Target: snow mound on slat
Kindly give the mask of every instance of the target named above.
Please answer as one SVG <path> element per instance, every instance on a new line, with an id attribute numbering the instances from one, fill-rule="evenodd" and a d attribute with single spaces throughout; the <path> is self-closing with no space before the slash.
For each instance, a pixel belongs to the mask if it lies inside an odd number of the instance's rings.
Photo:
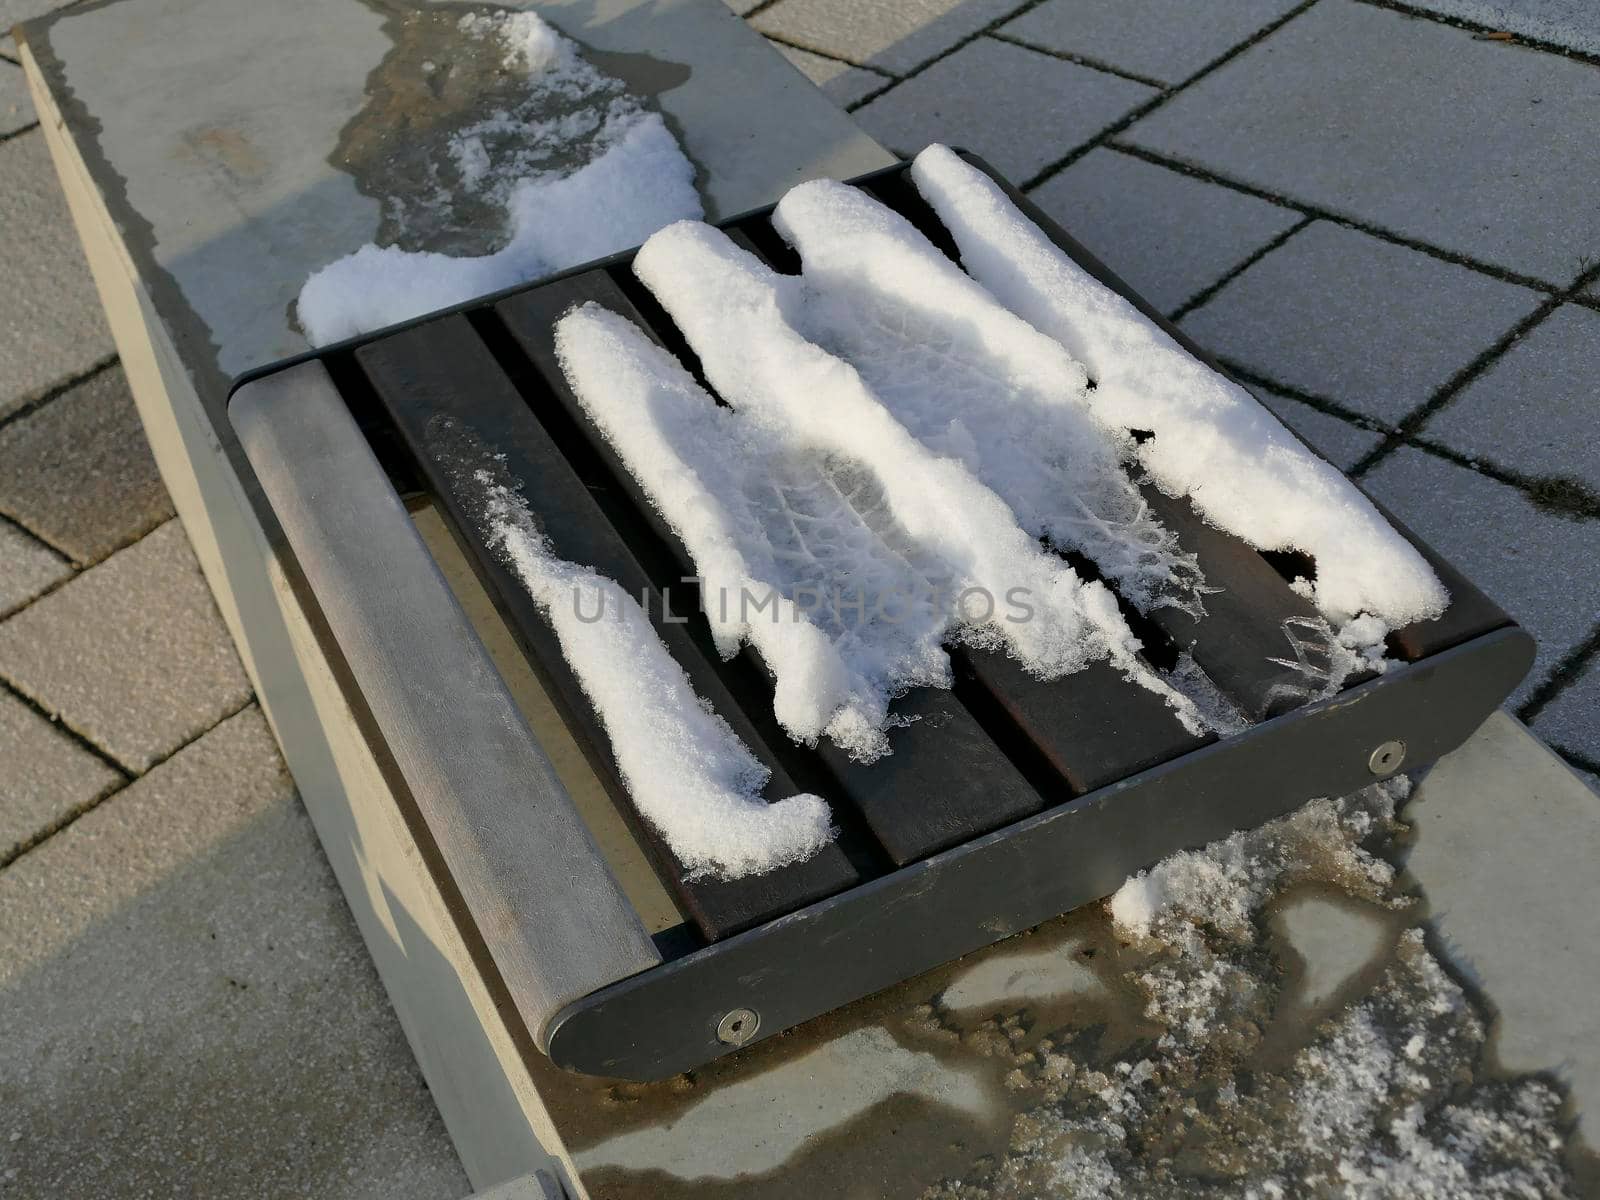
<path id="1" fill-rule="evenodd" d="M 1088 399 L 1086 370 L 1060 346 L 999 304 L 904 218 L 857 188 L 822 179 L 793 188 L 777 206 L 772 224 L 801 254 L 806 287 L 788 310 L 805 336 L 854 366 L 873 393 L 906 428 L 934 452 L 956 458 L 1005 502 L 1024 531 L 1085 555 L 1141 611 L 1168 604 L 1199 614 L 1197 563 L 1153 517 L 1120 462 L 1137 448 L 1127 428 L 1103 424 Z"/>
<path id="2" fill-rule="evenodd" d="M 1016 208 L 996 183 L 943 146 L 934 145 L 918 155 L 911 169 L 917 188 L 954 237 L 967 271 L 1006 307 L 1065 348 L 1095 382 L 1087 397 L 1103 426 L 1153 432 L 1137 449 L 1137 460 L 1163 492 L 1188 496 L 1205 519 L 1260 550 L 1298 550 L 1315 558 L 1314 603 L 1337 626 L 1366 613 L 1393 628 L 1440 615 L 1449 595 L 1422 557 L 1339 471 L 1312 454 L 1248 393 L 1198 361 L 1125 299 L 1087 274 Z"/>
<path id="3" fill-rule="evenodd" d="M 769 440 L 825 460 L 859 465 L 870 477 L 896 527 L 925 560 L 942 564 L 954 595 L 981 595 L 990 601 L 976 612 L 955 608 L 961 638 L 1006 649 L 1040 678 L 1055 678 L 1107 657 L 1133 681 L 1161 695 L 1190 729 L 1201 728 L 1196 709 L 1138 658 L 1139 645 L 1104 584 L 1083 581 L 1067 563 L 1046 551 L 1017 523 L 1008 505 L 957 459 L 937 454 L 917 439 L 878 398 L 855 368 L 803 336 L 787 316 L 805 283 L 777 275 L 715 228 L 683 221 L 651 237 L 635 259 L 635 271 L 677 324 L 718 393 Z M 1032 612 L 1023 620 L 1007 612 L 1005 600 L 1023 596 Z M 886 710 L 888 695 L 864 698 L 860 711 Z M 809 742 L 823 731 L 816 726 L 789 728 L 793 735 Z M 695 512 L 675 517 L 683 526 L 700 519 Z M 737 580 L 713 579 L 715 586 L 737 588 Z M 781 673 L 784 663 L 767 664 Z"/>
<path id="4" fill-rule="evenodd" d="M 661 836 L 693 877 L 735 878 L 764 872 L 811 857 L 835 838 L 829 805 L 818 796 L 803 793 L 768 804 L 759 793 L 770 774 L 729 727 L 695 692 L 682 667 L 672 658 L 637 601 L 610 579 L 552 554 L 526 503 L 502 467 L 477 467 L 472 476 L 482 490 L 484 531 L 489 545 L 502 555 L 552 626 L 567 661 L 605 728 L 620 775 L 639 812 Z"/>

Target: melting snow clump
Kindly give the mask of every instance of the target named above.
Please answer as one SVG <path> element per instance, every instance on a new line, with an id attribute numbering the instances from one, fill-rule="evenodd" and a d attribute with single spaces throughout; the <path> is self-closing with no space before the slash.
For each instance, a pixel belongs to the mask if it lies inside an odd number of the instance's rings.
<path id="1" fill-rule="evenodd" d="M 324 345 L 456 304 L 634 246 L 664 224 L 703 213 L 694 184 L 694 169 L 663 120 L 581 56 L 578 47 L 530 11 L 464 14 L 459 27 L 465 37 L 502 43 L 505 69 L 526 74 L 529 94 L 521 116 L 503 112 L 455 134 L 447 149 L 467 190 L 485 189 L 507 214 L 510 235 L 505 247 L 492 254 L 469 258 L 369 244 L 311 275 L 296 305 L 300 322 L 312 344 Z M 580 142 L 598 152 L 581 165 L 568 168 L 545 166 L 566 146 Z"/>
<path id="2" fill-rule="evenodd" d="M 1540 1078 L 1499 1078 L 1483 1067 L 1486 1025 L 1467 997 L 1428 951 L 1420 928 L 1404 929 L 1365 994 L 1333 1011 L 1295 1013 L 1283 991 L 1279 961 L 1260 935 L 1269 909 L 1295 887 L 1330 888 L 1375 911 L 1403 915 L 1411 901 L 1395 888 L 1393 868 L 1367 847 L 1400 829 L 1393 812 L 1409 786 L 1400 778 L 1339 800 L 1317 800 L 1271 825 L 1169 859 L 1126 883 L 1107 905 L 1108 940 L 1118 983 L 1144 1002 L 1139 1026 L 1119 1032 L 1088 1024 L 1032 1033 L 1007 1016 L 990 1052 L 1012 1056 L 1007 1085 L 1027 1098 L 1005 1154 L 927 1192 L 925 1200 L 1161 1200 L 1175 1196 L 1228 1200 L 1295 1200 L 1300 1197 L 1359 1197 L 1377 1200 L 1462 1200 L 1571 1197 L 1574 1184 L 1565 1164 L 1560 1095 Z"/>

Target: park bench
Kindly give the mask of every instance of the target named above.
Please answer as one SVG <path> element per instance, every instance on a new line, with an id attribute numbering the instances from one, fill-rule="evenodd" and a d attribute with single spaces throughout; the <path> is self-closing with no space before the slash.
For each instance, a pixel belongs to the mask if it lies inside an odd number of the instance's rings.
<path id="1" fill-rule="evenodd" d="M 597 1166 L 584 1157 L 621 1106 L 636 1099 L 668 1126 L 766 1071 L 788 1096 L 841 1105 L 882 1044 L 853 1040 L 854 1064 L 826 1058 L 838 1021 L 874 1027 L 925 1002 L 916 980 L 775 1039 L 796 1023 L 1101 895 L 1159 855 L 1436 758 L 1466 739 L 1526 669 L 1526 637 L 1438 557 L 1429 557 L 1457 599 L 1442 621 L 1400 632 L 1394 648 L 1405 664 L 1329 699 L 1280 710 L 1260 650 L 1299 609 L 1291 571 L 1170 510 L 1204 559 L 1250 599 L 1215 643 L 1209 629 L 1145 629 L 1154 648 L 1188 646 L 1262 722 L 1249 734 L 1212 741 L 1162 740 L 1115 685 L 1086 705 L 1069 680 L 1039 687 L 997 657 L 969 656 L 956 691 L 915 697 L 967 731 L 875 775 L 783 743 L 743 661 L 722 664 L 695 623 L 660 630 L 779 776 L 824 781 L 850 849 L 741 886 L 687 880 L 629 811 L 588 710 L 539 621 L 463 521 L 427 447 L 426 421 L 448 408 L 485 423 L 493 444 L 549 490 L 543 512 L 574 558 L 603 561 L 618 578 L 656 589 L 680 572 L 682 553 L 575 414 L 548 357 L 549 321 L 579 295 L 646 310 L 618 259 L 314 355 L 286 317 L 308 273 L 375 237 L 376 207 L 327 156 L 341 129 L 367 109 L 366 82 L 392 46 L 380 14 L 354 0 L 263 8 L 246 0 L 120 0 L 29 24 L 17 43 L 153 452 L 468 1174 L 479 1187 L 546 1168 L 580 1195 Z M 896 163 L 715 0 L 540 5 L 562 30 L 620 61 L 642 53 L 689 70 L 654 98 L 686 140 L 709 210 L 780 267 L 783 254 L 759 210 L 807 177 L 855 178 L 923 224 Z M 1497 796 L 1524 786 L 1541 814 L 1588 795 L 1516 722 L 1494 716 L 1440 778 L 1467 831 L 1434 858 L 1427 886 L 1465 879 L 1474 857 L 1540 825 L 1509 816 Z M 745 1110 L 691 1149 L 706 1173 L 768 1170 L 744 1194 L 844 1194 L 851 1159 L 816 1153 L 791 1170 L 765 1113 Z M 629 1088 L 569 1071 L 652 1079 L 750 1043 L 681 1086 Z M 332 465 L 355 530 L 304 504 L 306 490 Z M 1511 962 L 1530 937 L 1508 924 L 1472 942 L 1484 964 Z M 964 777 L 981 766 L 1012 786 L 945 790 L 926 805 L 927 778 Z M 924 1168 L 885 1134 L 871 1151 L 908 1181 Z M 966 1127 L 934 1108 L 929 1122 L 950 1142 Z M 1059 244 L 1097 275 L 1111 277 L 1057 229 Z M 1503 868 L 1525 878 L 1526 849 L 1506 852 Z M 929 1094 L 963 1076 L 941 1063 Z M 671 345 L 658 316 L 637 315 Z M 469 669 L 488 686 L 462 693 Z M 1113 717 L 1132 735 L 1103 736 Z"/>
<path id="2" fill-rule="evenodd" d="M 661 1080 L 1115 891 L 1125 878 L 1167 856 L 1284 814 L 1316 795 L 1341 795 L 1454 750 L 1515 687 L 1532 662 L 1533 641 L 1467 579 L 1418 543 L 1452 594 L 1448 610 L 1390 636 L 1403 666 L 1354 674 L 1338 694 L 1311 702 L 1294 631 L 1319 625 L 1317 609 L 1289 586 L 1293 571 L 1203 521 L 1189 505 L 1146 487 L 1147 500 L 1197 560 L 1210 588 L 1204 617 L 1158 607 L 1141 626 L 1146 657 L 1168 668 L 1186 651 L 1255 725 L 1223 737 L 1184 730 L 1161 700 L 1105 663 L 1045 683 L 997 649 L 958 649 L 956 691 L 921 688 L 895 704 L 912 722 L 891 732 L 892 755 L 864 766 L 830 742 L 798 747 L 774 724 L 771 680 L 752 653 L 725 662 L 695 600 L 669 600 L 695 563 L 575 397 L 556 354 L 555 322 L 586 301 L 628 318 L 693 365 L 693 353 L 632 272 L 631 253 L 252 373 L 233 393 L 230 415 L 314 595 L 537 1042 L 559 1064 L 599 1075 Z M 543 612 L 481 526 L 482 488 L 458 467 L 460 439 L 471 435 L 516 479 L 556 557 L 592 568 L 637 597 L 693 685 L 768 767 L 773 798 L 809 787 L 829 801 L 843 832 L 838 842 L 805 860 L 732 880 L 702 877 L 676 856 L 629 794 L 601 721 Z M 513 704 L 460 664 L 481 656 L 400 496 L 422 496 L 437 506 L 685 918 L 643 940 L 640 922 L 535 747 L 495 747 L 515 761 L 515 773 L 486 787 L 484 759 Z M 854 182 L 916 223 L 937 244 L 949 237 L 899 164 Z M 735 241 L 780 270 L 796 264 L 769 222 L 770 206 L 725 223 Z M 499 942 L 499 906 L 537 886 L 541 895 Z M 1157 317 L 1058 227 L 1056 243 Z M 419 759 L 441 744 L 472 748 L 439 767 Z M 566 865 L 566 886 L 540 881 L 557 855 Z"/>

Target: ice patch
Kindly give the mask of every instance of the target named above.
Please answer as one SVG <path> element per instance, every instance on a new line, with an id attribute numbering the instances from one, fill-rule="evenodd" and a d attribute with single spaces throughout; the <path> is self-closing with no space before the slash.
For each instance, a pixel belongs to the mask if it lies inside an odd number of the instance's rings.
<path id="1" fill-rule="evenodd" d="M 954 236 L 967 270 L 1007 308 L 1053 339 L 1085 367 L 1095 383 L 1087 399 L 1105 426 L 1153 432 L 1136 450 L 1137 459 L 1164 493 L 1187 496 L 1207 520 L 1261 550 L 1299 550 L 1315 559 L 1314 603 L 1332 624 L 1339 627 L 1366 613 L 1391 629 L 1440 614 L 1449 595 L 1420 555 L 1337 470 L 1311 453 L 1248 393 L 1195 359 L 1127 301 L 1083 271 L 1018 210 L 993 181 L 943 146 L 931 146 L 918 156 L 911 170 L 918 189 Z"/>
<path id="2" fill-rule="evenodd" d="M 1197 710 L 1137 657 L 1139 645 L 1105 586 L 1086 582 L 1018 525 L 1006 503 L 957 459 L 937 454 L 905 429 L 853 367 L 806 338 L 788 319 L 805 282 L 777 275 L 715 228 L 683 221 L 651 237 L 635 259 L 635 271 L 679 326 L 717 391 L 767 444 L 791 447 L 795 457 L 860 472 L 864 491 L 911 547 L 916 562 L 939 564 L 953 596 L 980 596 L 978 607 L 955 604 L 954 637 L 983 645 L 1004 646 L 1038 676 L 1051 679 L 1107 657 L 1131 679 L 1162 696 L 1191 730 L 1201 728 Z M 701 510 L 673 512 L 670 517 L 684 527 L 703 519 Z M 888 696 L 863 697 L 860 712 L 883 711 Z M 762 549 L 740 546 L 746 563 L 759 559 Z M 1031 611 L 1024 620 L 1011 604 L 1020 596 Z M 885 562 L 876 548 L 861 562 Z M 791 729 L 806 740 L 820 729 Z M 715 579 L 716 585 L 737 587 L 739 580 Z M 719 566 L 695 560 L 702 573 Z"/>
<path id="3" fill-rule="evenodd" d="M 475 469 L 472 478 L 484 490 L 483 529 L 488 545 L 502 555 L 552 625 L 563 654 L 604 726 L 621 776 L 639 812 L 659 832 L 693 877 L 706 875 L 729 880 L 810 858 L 836 836 L 825 800 L 805 793 L 768 804 L 759 794 L 769 773 L 720 717 L 703 702 L 655 632 L 637 601 L 612 581 L 583 566 L 553 556 L 512 479 L 496 464 Z"/>
<path id="4" fill-rule="evenodd" d="M 481 191 L 505 209 L 510 236 L 502 249 L 486 256 L 462 257 L 369 244 L 311 275 L 296 305 L 299 321 L 313 345 L 324 345 L 431 312 L 629 248 L 670 221 L 702 215 L 693 168 L 663 120 L 581 56 L 576 46 L 531 12 L 463 15 L 460 26 L 463 35 L 502 42 L 506 69 L 527 74 L 528 99 L 517 113 L 502 112 L 457 132 L 447 147 L 467 191 Z M 576 168 L 557 166 L 562 148 L 581 139 L 599 152 Z"/>

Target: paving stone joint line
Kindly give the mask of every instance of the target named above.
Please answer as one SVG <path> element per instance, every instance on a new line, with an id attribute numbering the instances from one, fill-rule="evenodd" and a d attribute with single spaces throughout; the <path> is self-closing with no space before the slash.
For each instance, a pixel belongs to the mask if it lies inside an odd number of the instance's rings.
<path id="1" fill-rule="evenodd" d="M 77 372 L 48 385 L 35 396 L 23 400 L 16 408 L 0 417 L 0 429 L 32 415 L 60 396 L 93 379 L 117 365 L 120 358 L 114 353 Z"/>
<path id="2" fill-rule="evenodd" d="M 1509 331 L 1464 367 L 1430 396 L 1399 421 L 1383 441 L 1353 466 L 1350 473 L 1357 478 L 1382 462 L 1433 416 L 1444 409 L 1471 383 L 1482 375 L 1525 335 L 1553 313 L 1564 303 L 1583 291 L 1600 275 L 1600 262 L 1585 268 L 1568 288 L 1553 292 L 1531 313 L 1513 326 Z M 1576 480 L 1562 480 L 1561 483 L 1583 494 L 1589 490 Z M 1600 516 L 1600 499 L 1589 507 L 1589 515 Z"/>
<path id="3" fill-rule="evenodd" d="M 227 721 L 237 716 L 257 702 L 253 692 L 242 703 L 221 715 L 217 720 L 153 761 L 141 772 L 133 773 L 111 758 L 97 746 L 57 717 L 53 717 L 29 697 L 11 686 L 8 681 L 0 678 L 0 686 L 81 746 L 122 775 L 122 782 L 93 800 L 83 803 L 36 835 L 24 842 L 8 855 L 0 858 L 0 870 L 4 870 L 72 825 L 81 818 L 122 793 L 131 785 L 148 776 L 168 761 Z"/>
<path id="4" fill-rule="evenodd" d="M 993 40 L 1003 42 L 1072 64 L 1086 67 L 1102 73 L 1116 76 L 1148 87 L 1164 90 L 1167 86 L 1161 81 L 1126 70 L 1087 56 L 1045 46 L 1013 34 L 1008 34 L 1002 29 L 987 35 Z"/>
<path id="5" fill-rule="evenodd" d="M 1159 93 L 1109 125 L 1093 138 L 1045 166 L 1020 185 L 1026 191 L 1040 185 L 1084 156 L 1165 104 L 1174 97 L 1279 30 L 1286 24 L 1313 8 L 1319 0 L 1306 0 L 1302 4 L 1270 22 L 1250 36 L 1230 48 L 1178 83 L 1161 89 Z"/>
<path id="6" fill-rule="evenodd" d="M 1313 222 L 1316 218 L 1306 216 L 1258 248 L 1210 284 L 1203 288 L 1181 304 L 1170 314 L 1169 319 L 1175 323 L 1190 312 L 1208 301 L 1232 281 L 1269 254 L 1283 245 Z"/>
<path id="7" fill-rule="evenodd" d="M 1397 0 L 1355 0 L 1367 6 L 1386 10 L 1417 19 L 1453 27 L 1477 35 L 1477 40 L 1492 41 L 1509 46 L 1520 46 L 1574 60 L 1589 65 L 1600 65 L 1600 56 L 1520 33 L 1482 24 L 1463 17 L 1414 7 Z M 1510 37 L 1492 36 L 1509 33 Z"/>
<path id="8" fill-rule="evenodd" d="M 1560 695 L 1580 679 L 1589 665 L 1600 655 L 1600 624 L 1583 641 L 1573 648 L 1552 668 L 1550 673 L 1530 694 L 1518 711 L 1519 718 L 1526 722 L 1531 721 Z"/>
<path id="9" fill-rule="evenodd" d="M 1170 157 L 1135 144 L 1105 140 L 1105 148 L 1250 196 L 1305 214 L 1454 265 L 1465 267 L 1498 280 L 1546 293 L 1562 293 L 1568 290 L 1566 286 L 1501 268 L 1460 253 L 1403 236 L 1381 227 L 1302 201 L 1292 199 L 1263 188 L 1236 180 L 1184 160 Z M 1591 307 L 1600 306 L 1600 301 L 1574 295 L 1573 300 Z M 1580 267 L 1587 267 L 1587 255 L 1577 258 Z M 1107 140 L 1122 130 L 1101 134 Z"/>
<path id="10" fill-rule="evenodd" d="M 818 57 L 853 69 L 865 71 L 878 76 L 888 81 L 897 81 L 901 78 L 885 68 L 856 61 L 842 57 L 836 52 L 824 51 L 799 43 L 790 37 L 763 32 L 762 37 L 766 40 L 780 46 Z"/>
<path id="11" fill-rule="evenodd" d="M 1003 26 L 1040 6 L 1047 0 L 1027 0 L 1023 4 L 1005 13 L 976 30 L 963 36 L 944 50 L 930 57 L 878 89 L 865 95 L 846 107 L 845 111 L 853 113 L 969 45 L 986 36 L 991 36 Z"/>

